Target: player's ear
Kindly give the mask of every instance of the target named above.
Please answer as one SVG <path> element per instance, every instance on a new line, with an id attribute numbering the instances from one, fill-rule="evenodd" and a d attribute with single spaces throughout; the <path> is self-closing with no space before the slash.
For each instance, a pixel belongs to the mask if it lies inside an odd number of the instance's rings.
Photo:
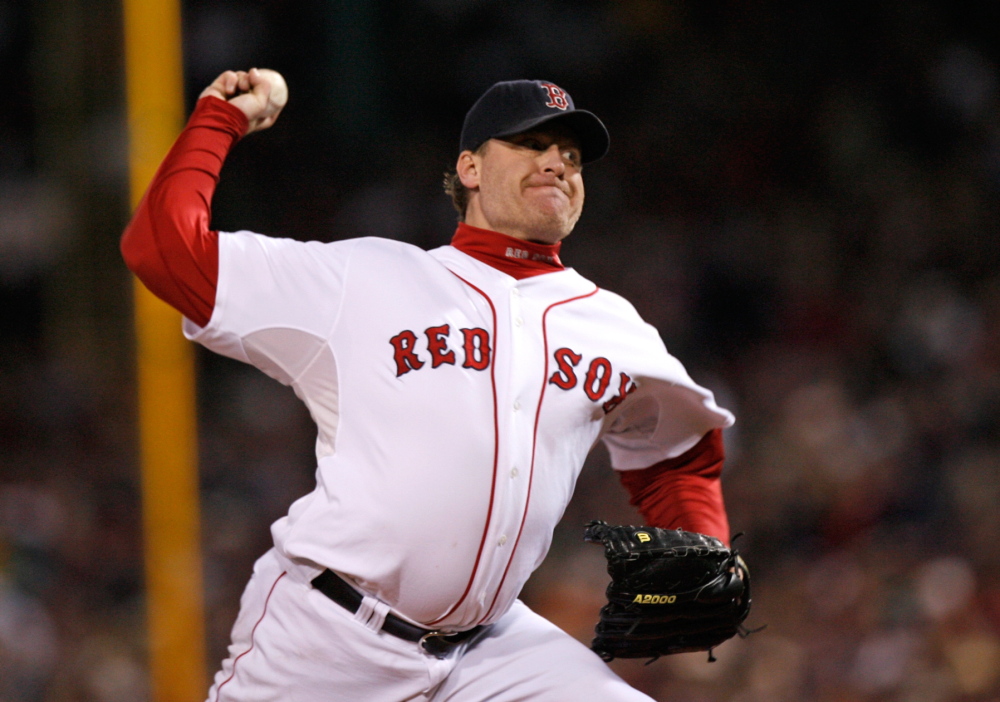
<path id="1" fill-rule="evenodd" d="M 456 165 L 456 172 L 465 189 L 474 189 L 479 187 L 480 173 L 480 160 L 472 151 L 466 150 L 459 155 Z"/>

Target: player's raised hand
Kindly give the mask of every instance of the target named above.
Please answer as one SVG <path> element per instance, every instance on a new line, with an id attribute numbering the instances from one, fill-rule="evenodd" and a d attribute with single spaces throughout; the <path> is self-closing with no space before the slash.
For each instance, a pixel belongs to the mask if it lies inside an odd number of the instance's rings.
<path id="1" fill-rule="evenodd" d="M 213 96 L 229 102 L 243 111 L 249 122 L 247 134 L 265 129 L 273 125 L 288 99 L 288 89 L 283 77 L 276 70 L 252 68 L 248 71 L 227 71 L 222 73 L 200 94 L 199 98 Z"/>

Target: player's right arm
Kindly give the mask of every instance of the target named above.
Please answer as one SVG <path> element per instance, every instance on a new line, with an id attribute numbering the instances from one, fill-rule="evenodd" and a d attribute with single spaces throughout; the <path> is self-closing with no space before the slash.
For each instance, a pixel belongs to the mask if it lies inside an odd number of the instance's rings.
<path id="1" fill-rule="evenodd" d="M 201 327 L 208 323 L 214 307 L 218 273 L 218 233 L 210 228 L 212 199 L 222 166 L 229 151 L 243 135 L 272 126 L 279 112 L 270 101 L 271 83 L 260 71 L 253 69 L 248 72 L 226 71 L 203 91 L 188 123 L 159 168 L 122 237 L 121 250 L 127 265 L 151 291 Z"/>

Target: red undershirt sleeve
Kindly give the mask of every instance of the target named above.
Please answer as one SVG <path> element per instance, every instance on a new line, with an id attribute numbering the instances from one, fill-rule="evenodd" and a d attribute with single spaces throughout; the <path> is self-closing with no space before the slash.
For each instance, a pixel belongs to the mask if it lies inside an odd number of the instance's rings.
<path id="1" fill-rule="evenodd" d="M 638 509 L 648 525 L 671 529 L 680 528 L 717 537 L 728 544 L 730 536 L 728 518 L 726 514 L 721 487 L 721 477 L 724 454 L 722 429 L 714 429 L 706 434 L 695 446 L 680 456 L 662 461 L 645 469 L 619 472 L 620 478 L 630 495 L 630 503 Z"/>
<path id="2" fill-rule="evenodd" d="M 124 232 L 121 242 L 121 252 L 127 265 L 150 291 L 200 326 L 205 326 L 211 317 L 214 306 L 218 275 L 218 232 L 210 229 L 212 199 L 224 161 L 233 145 L 246 133 L 248 122 L 241 110 L 218 98 L 208 97 L 199 100 L 187 124 L 162 163 Z"/>

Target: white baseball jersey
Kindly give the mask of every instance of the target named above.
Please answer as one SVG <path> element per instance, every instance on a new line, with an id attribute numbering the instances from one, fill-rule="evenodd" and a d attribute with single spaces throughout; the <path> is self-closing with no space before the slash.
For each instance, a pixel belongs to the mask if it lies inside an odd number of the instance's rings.
<path id="1" fill-rule="evenodd" d="M 511 606 L 531 572 L 542 562 L 589 450 L 602 438 L 617 470 L 639 469 L 685 452 L 710 429 L 731 425 L 733 417 L 669 355 L 654 328 L 644 323 L 629 303 L 567 269 L 518 280 L 448 245 L 428 252 L 407 244 L 376 238 L 304 243 L 241 232 L 220 234 L 219 275 L 214 313 L 204 329 L 186 321 L 185 334 L 212 350 L 251 364 L 291 387 L 307 406 L 318 427 L 316 489 L 300 499 L 271 527 L 276 547 L 285 557 L 307 560 L 340 573 L 408 619 L 426 626 L 457 630 L 495 621 Z"/>

